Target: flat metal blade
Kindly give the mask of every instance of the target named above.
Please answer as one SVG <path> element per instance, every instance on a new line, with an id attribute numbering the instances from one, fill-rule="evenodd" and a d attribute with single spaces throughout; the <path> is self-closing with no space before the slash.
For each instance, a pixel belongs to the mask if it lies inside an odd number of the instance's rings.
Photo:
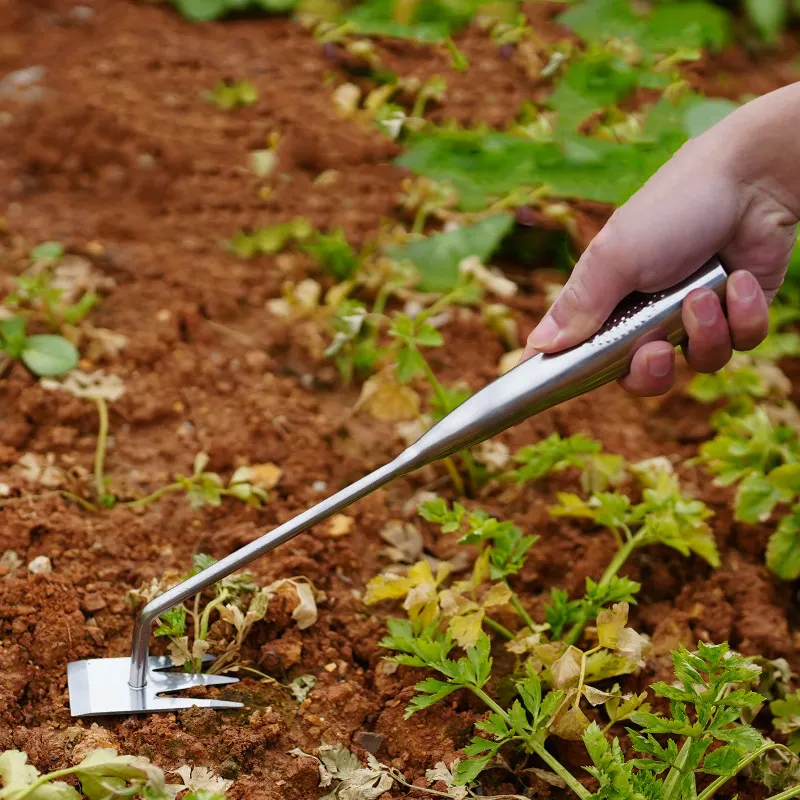
<path id="1" fill-rule="evenodd" d="M 162 694 L 197 687 L 226 685 L 238 682 L 238 678 L 228 676 L 169 672 L 160 671 L 171 666 L 168 658 L 154 657 L 148 661 L 148 681 L 143 689 L 133 690 L 128 683 L 131 661 L 130 657 L 81 660 L 68 664 L 68 682 L 71 716 L 76 717 L 170 711 L 193 707 L 207 707 L 219 709 L 244 707 L 242 703 L 205 698 L 174 697 Z"/>

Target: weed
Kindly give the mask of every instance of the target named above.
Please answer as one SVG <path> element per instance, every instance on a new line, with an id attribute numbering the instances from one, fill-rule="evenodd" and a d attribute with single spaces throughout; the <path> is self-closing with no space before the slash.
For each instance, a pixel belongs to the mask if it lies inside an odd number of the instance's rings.
<path id="1" fill-rule="evenodd" d="M 237 108 L 250 106 L 256 103 L 258 99 L 258 93 L 254 85 L 246 80 L 225 80 L 217 83 L 213 89 L 205 94 L 206 100 L 223 110 L 232 110 Z"/>
<path id="2" fill-rule="evenodd" d="M 187 672 L 202 672 L 206 654 L 217 655 L 206 670 L 211 673 L 228 672 L 246 669 L 241 660 L 241 650 L 245 639 L 254 625 L 263 619 L 267 612 L 270 600 L 285 587 L 291 587 L 299 600 L 292 615 L 301 630 L 312 626 L 317 618 L 315 591 L 309 582 L 303 578 L 281 579 L 265 587 L 258 587 L 250 573 L 243 572 L 231 575 L 214 584 L 209 593 L 195 596 L 191 605 L 181 604 L 168 610 L 157 619 L 154 635 L 169 639 L 169 652 L 173 665 L 182 667 Z M 133 603 L 146 603 L 183 579 L 179 574 L 167 573 L 161 577 L 131 592 L 130 597 Z M 193 556 L 192 577 L 213 564 L 217 560 L 203 554 Z M 305 687 L 298 687 L 298 691 L 304 691 Z"/>
<path id="3" fill-rule="evenodd" d="M 43 774 L 27 762 L 27 754 L 17 750 L 8 750 L 0 753 L 0 778 L 2 782 L 0 797 L 4 800 L 79 800 L 84 796 L 92 800 L 114 797 L 141 797 L 150 800 L 167 800 L 188 789 L 181 800 L 225 800 L 224 790 L 231 782 L 217 778 L 207 769 L 202 781 L 185 780 L 183 784 L 167 784 L 163 772 L 146 758 L 120 755 L 114 749 L 97 749 L 88 753 L 77 765 Z M 80 791 L 60 779 L 74 775 L 80 783 Z M 191 778 L 191 768 L 185 767 L 177 772 Z M 192 787 L 201 782 L 203 786 Z"/>
<path id="4" fill-rule="evenodd" d="M 0 376 L 12 361 L 19 360 L 36 376 L 58 376 L 67 373 L 77 365 L 79 357 L 77 350 L 69 341 L 59 335 L 45 334 L 27 335 L 26 330 L 26 320 L 22 317 L 13 317 L 0 320 Z"/>

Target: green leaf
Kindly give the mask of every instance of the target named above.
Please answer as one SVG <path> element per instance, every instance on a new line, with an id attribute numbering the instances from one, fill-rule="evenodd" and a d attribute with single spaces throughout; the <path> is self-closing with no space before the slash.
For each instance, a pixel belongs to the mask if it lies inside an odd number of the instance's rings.
<path id="1" fill-rule="evenodd" d="M 58 376 L 70 371 L 77 365 L 79 358 L 78 352 L 72 344 L 61 336 L 44 334 L 28 337 L 21 355 L 21 359 L 31 372 L 36 375 L 45 377 Z"/>
<path id="2" fill-rule="evenodd" d="M 187 609 L 181 604 L 165 611 L 158 619 L 159 625 L 154 631 L 154 636 L 162 636 L 179 637 L 184 635 L 186 626 Z"/>
<path id="3" fill-rule="evenodd" d="M 786 0 L 744 0 L 744 9 L 747 17 L 754 26 L 763 40 L 767 42 L 775 42 L 786 27 L 789 14 L 789 7 Z"/>
<path id="4" fill-rule="evenodd" d="M 696 49 L 718 49 L 724 46 L 730 38 L 730 15 L 722 9 L 703 2 L 665 2 L 654 5 L 648 13 L 640 13 L 629 0 L 590 0 L 573 6 L 558 18 L 559 22 L 570 27 L 584 39 L 590 42 L 601 42 L 616 38 L 632 39 L 649 54 L 659 53 L 665 54 L 681 48 Z"/>
<path id="5" fill-rule="evenodd" d="M 460 761 L 453 772 L 453 786 L 464 786 L 474 781 L 487 765 L 494 755 L 495 749 L 485 755 Z"/>
<path id="6" fill-rule="evenodd" d="M 781 499 L 783 493 L 771 480 L 758 473 L 752 473 L 741 482 L 736 494 L 735 518 L 740 521 L 751 523 L 765 522 L 771 515 L 775 506 Z"/>
<path id="7" fill-rule="evenodd" d="M 446 292 L 455 286 L 459 277 L 459 264 L 468 257 L 477 256 L 485 263 L 514 225 L 514 216 L 505 213 L 488 217 L 472 225 L 464 225 L 455 230 L 434 234 L 422 240 L 413 242 L 405 246 L 391 246 L 387 252 L 390 257 L 397 260 L 411 260 L 422 277 L 417 288 L 425 292 Z"/>
<path id="8" fill-rule="evenodd" d="M 396 365 L 396 375 L 398 380 L 403 383 L 410 381 L 416 375 L 424 372 L 425 360 L 422 354 L 414 347 L 405 347 L 398 353 Z"/>
<path id="9" fill-rule="evenodd" d="M 718 775 L 733 775 L 737 770 L 738 763 L 744 754 L 742 750 L 737 747 L 729 745 L 725 745 L 710 753 L 705 759 L 703 763 L 702 771 L 709 774 Z"/>
<path id="10" fill-rule="evenodd" d="M 684 126 L 688 134 L 691 138 L 698 136 L 716 124 L 738 108 L 737 103 L 721 98 L 709 98 L 692 104 L 684 114 Z"/>
<path id="11" fill-rule="evenodd" d="M 53 241 L 49 241 L 41 244 L 32 249 L 30 255 L 31 259 L 35 261 L 44 260 L 58 260 L 62 258 L 64 254 L 64 248 L 59 242 Z"/>
<path id="12" fill-rule="evenodd" d="M 39 772 L 34 766 L 27 763 L 28 757 L 26 753 L 16 750 L 6 750 L 0 754 L 0 779 L 5 790 L 2 794 L 23 788 L 33 782 L 39 776 Z"/>
<path id="13" fill-rule="evenodd" d="M 303 250 L 315 258 L 321 267 L 341 281 L 351 279 L 360 265 L 360 259 L 347 240 L 342 229 L 338 229 L 328 234 L 319 234 L 308 244 L 304 245 Z"/>
<path id="14" fill-rule="evenodd" d="M 782 518 L 777 528 L 768 541 L 766 553 L 766 564 L 772 572 L 783 580 L 794 580 L 800 577 L 800 504 L 793 508 L 791 512 Z"/>

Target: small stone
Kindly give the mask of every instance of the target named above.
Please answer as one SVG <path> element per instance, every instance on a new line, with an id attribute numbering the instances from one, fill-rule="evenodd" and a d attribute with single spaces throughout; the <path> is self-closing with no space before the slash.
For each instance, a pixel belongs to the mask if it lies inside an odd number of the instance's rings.
<path id="1" fill-rule="evenodd" d="M 337 670 L 337 665 L 334 661 L 324 666 L 324 668 L 327 672 L 331 673 Z"/>
<path id="2" fill-rule="evenodd" d="M 383 736 L 372 732 L 364 731 L 359 731 L 356 735 L 355 739 L 357 744 L 358 744 L 374 756 L 376 755 L 382 745 L 384 740 Z"/>
<path id="3" fill-rule="evenodd" d="M 312 483 L 312 490 L 318 493 L 321 493 L 327 490 L 327 482 L 321 480 L 317 480 Z"/>
<path id="4" fill-rule="evenodd" d="M 51 560 L 46 556 L 38 556 L 28 563 L 28 571 L 33 574 L 38 574 L 49 573 L 53 571 Z"/>
<path id="5" fill-rule="evenodd" d="M 77 5 L 71 9 L 68 16 L 73 20 L 78 22 L 85 23 L 93 21 L 96 15 L 94 9 L 89 6 L 83 5 Z"/>
<path id="6" fill-rule="evenodd" d="M 106 607 L 108 602 L 98 593 L 90 593 L 85 596 L 81 605 L 84 610 L 89 613 L 94 613 Z"/>
<path id="7" fill-rule="evenodd" d="M 0 483 L 0 497 L 6 498 L 10 496 L 11 490 L 9 485 L 5 483 Z"/>
<path id="8" fill-rule="evenodd" d="M 246 364 L 253 369 L 261 370 L 265 369 L 269 361 L 267 354 L 265 352 L 258 350 L 254 350 L 246 353 L 244 359 Z"/>

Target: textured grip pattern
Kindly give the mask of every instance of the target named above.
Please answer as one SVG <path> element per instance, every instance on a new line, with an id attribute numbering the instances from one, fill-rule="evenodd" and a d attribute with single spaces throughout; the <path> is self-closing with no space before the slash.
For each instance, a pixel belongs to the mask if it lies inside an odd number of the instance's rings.
<path id="1" fill-rule="evenodd" d="M 595 347 L 602 348 L 621 340 L 648 326 L 660 311 L 658 303 L 668 297 L 669 293 L 663 291 L 650 294 L 634 293 L 627 296 L 614 310 L 603 325 L 588 343 Z M 674 289 L 669 295 L 673 295 Z"/>

